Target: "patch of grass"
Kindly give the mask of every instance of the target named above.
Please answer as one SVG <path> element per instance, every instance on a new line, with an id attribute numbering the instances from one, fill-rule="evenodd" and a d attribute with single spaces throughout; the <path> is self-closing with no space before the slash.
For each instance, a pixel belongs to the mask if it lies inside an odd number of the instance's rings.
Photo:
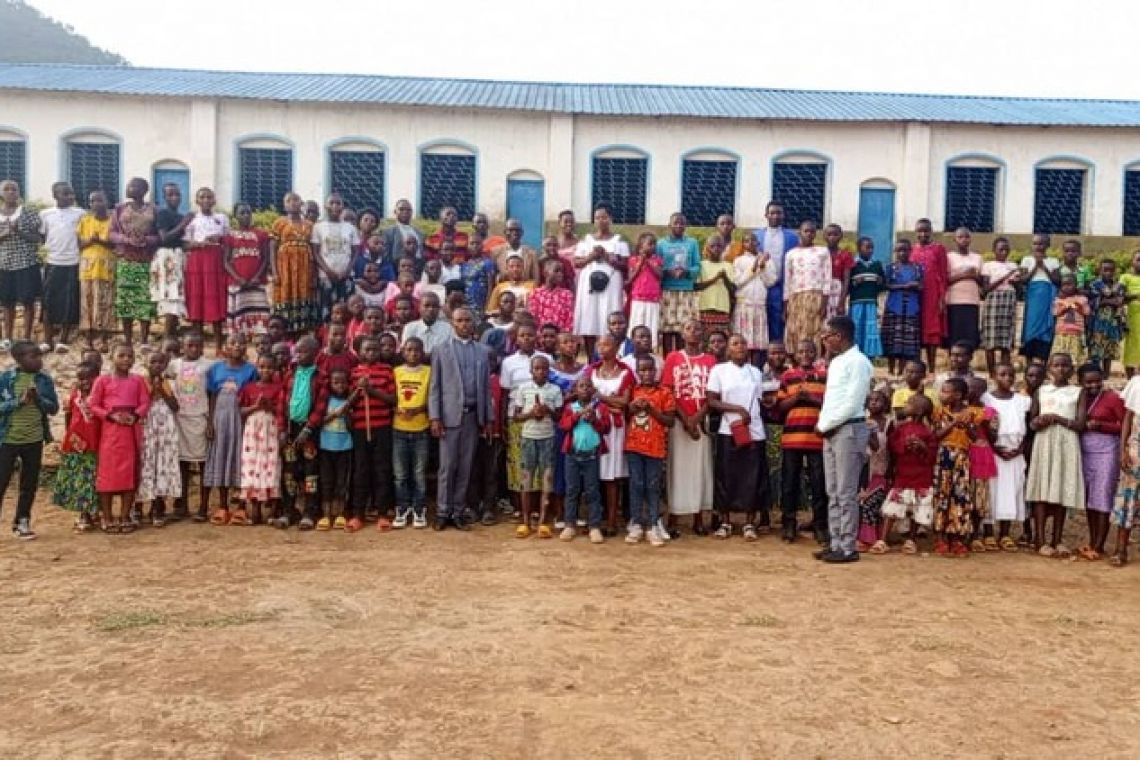
<path id="1" fill-rule="evenodd" d="M 119 632 L 150 627 L 167 625 L 168 619 L 165 615 L 154 611 L 142 610 L 119 613 L 113 613 L 102 618 L 96 622 L 96 629 L 102 632 Z"/>
<path id="2" fill-rule="evenodd" d="M 761 614 L 759 615 L 752 615 L 744 617 L 741 622 L 741 626 L 769 628 L 778 627 L 781 625 L 781 621 L 773 615 L 767 614 Z"/>
<path id="3" fill-rule="evenodd" d="M 240 626 L 273 620 L 279 617 L 279 612 L 271 610 L 263 612 L 243 611 L 185 622 L 186 627 L 214 629 Z"/>

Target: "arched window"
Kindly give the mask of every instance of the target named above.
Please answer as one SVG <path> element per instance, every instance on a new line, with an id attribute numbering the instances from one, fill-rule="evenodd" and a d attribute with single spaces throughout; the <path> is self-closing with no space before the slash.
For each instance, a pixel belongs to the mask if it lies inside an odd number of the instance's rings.
<path id="1" fill-rule="evenodd" d="M 454 207 L 460 220 L 469 220 L 474 216 L 477 203 L 476 188 L 477 157 L 475 147 L 453 141 L 443 141 L 420 146 L 420 179 L 419 212 L 423 218 L 437 218 L 440 210 L 448 206 Z"/>
<path id="2" fill-rule="evenodd" d="M 717 217 L 725 213 L 735 214 L 739 160 L 736 155 L 718 149 L 702 149 L 686 153 L 682 158 L 681 209 L 690 225 L 710 227 L 715 225 Z"/>
<path id="3" fill-rule="evenodd" d="M 1084 227 L 1086 200 L 1090 174 L 1093 166 L 1087 159 L 1066 156 L 1046 159 L 1037 163 L 1035 168 L 1033 233 L 1080 235 Z"/>
<path id="4" fill-rule="evenodd" d="M 811 151 L 791 151 L 774 156 L 772 164 L 772 175 L 771 200 L 782 203 L 785 213 L 785 223 L 791 227 L 798 227 L 802 221 L 810 219 L 821 225 L 825 220 L 828 173 L 830 160 L 822 154 Z"/>
<path id="5" fill-rule="evenodd" d="M 1140 236 L 1140 160 L 1126 166 L 1124 173 L 1123 222 L 1122 234 L 1126 236 Z"/>
<path id="6" fill-rule="evenodd" d="M 998 158 L 982 154 L 969 154 L 955 157 L 946 163 L 944 218 L 943 229 L 953 230 L 964 226 L 975 232 L 993 233 L 997 226 L 998 190 L 1004 163 Z"/>
<path id="7" fill-rule="evenodd" d="M 592 155 L 591 208 L 602 201 L 608 203 L 613 209 L 613 222 L 619 224 L 644 224 L 646 219 L 649 155 L 641 149 L 629 146 L 608 146 L 596 150 Z"/>
<path id="8" fill-rule="evenodd" d="M 14 180 L 20 184 L 21 192 L 27 195 L 28 191 L 26 186 L 27 176 L 27 161 L 26 138 L 24 134 L 13 129 L 0 127 L 0 181 L 10 179 Z"/>
<path id="9" fill-rule="evenodd" d="M 386 165 L 386 152 L 383 145 L 367 138 L 345 138 L 332 143 L 328 149 L 328 187 L 330 191 L 340 193 L 347 207 L 358 211 L 368 207 L 374 210 L 383 217 L 385 207 Z"/>
<path id="10" fill-rule="evenodd" d="M 293 145 L 281 137 L 270 135 L 249 135 L 237 141 L 238 158 L 237 183 L 237 196 L 233 202 L 247 202 L 255 210 L 272 209 L 281 210 L 283 196 L 293 189 Z"/>
<path id="11" fill-rule="evenodd" d="M 79 203 L 86 204 L 90 193 L 95 190 L 101 190 L 106 194 L 108 203 L 112 205 L 119 201 L 122 186 L 121 167 L 121 141 L 119 137 L 109 132 L 91 129 L 74 131 L 64 136 L 64 175 L 73 188 Z"/>

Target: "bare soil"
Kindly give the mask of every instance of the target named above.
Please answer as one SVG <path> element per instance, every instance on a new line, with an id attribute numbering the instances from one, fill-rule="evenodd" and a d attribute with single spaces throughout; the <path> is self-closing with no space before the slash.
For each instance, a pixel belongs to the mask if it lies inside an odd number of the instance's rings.
<path id="1" fill-rule="evenodd" d="M 591 757 L 596 758 L 888 757 L 901 755 L 984 758 L 1059 757 L 1133 758 L 1140 756 L 1140 596 L 1137 569 L 1000 554 L 958 560 L 892 555 L 837 568 L 814 562 L 808 541 L 789 547 L 770 536 L 754 544 L 687 537 L 664 548 L 515 539 L 508 525 L 471 532 L 322 533 L 181 524 L 128 536 L 72 535 L 70 514 L 37 504 L 38 542 L 0 541 L 0 758 L 37 758 Z"/>

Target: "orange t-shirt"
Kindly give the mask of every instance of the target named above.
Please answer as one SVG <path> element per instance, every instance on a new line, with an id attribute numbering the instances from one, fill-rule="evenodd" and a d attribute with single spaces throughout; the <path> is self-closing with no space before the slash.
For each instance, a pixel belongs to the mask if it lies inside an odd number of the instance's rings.
<path id="1" fill-rule="evenodd" d="M 667 443 L 668 429 L 646 411 L 630 414 L 626 436 L 625 450 L 660 459 L 665 459 L 667 452 Z M 675 412 L 675 406 L 673 395 L 669 390 L 661 386 L 651 387 L 638 385 L 633 388 L 631 400 L 648 399 L 651 406 L 662 412 Z"/>

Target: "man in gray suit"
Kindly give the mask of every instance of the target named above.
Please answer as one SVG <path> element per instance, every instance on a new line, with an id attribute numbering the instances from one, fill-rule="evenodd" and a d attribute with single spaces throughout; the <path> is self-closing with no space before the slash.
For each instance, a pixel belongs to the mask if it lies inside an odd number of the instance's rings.
<path id="1" fill-rule="evenodd" d="M 416 250 L 417 272 L 422 271 L 423 259 L 423 245 L 424 239 L 422 233 L 411 224 L 413 213 L 412 204 L 406 199 L 400 199 L 396 204 L 394 210 L 396 221 L 394 225 L 384 230 L 383 235 L 386 250 L 393 261 L 398 261 L 404 254 L 404 244 L 405 238 L 411 237 L 416 239 L 417 243 Z"/>
<path id="2" fill-rule="evenodd" d="M 493 411 L 490 389 L 490 365 L 487 348 L 474 339 L 474 319 L 471 310 L 462 308 L 454 311 L 451 318 L 454 337 L 438 346 L 432 354 L 428 409 L 432 435 L 440 440 L 437 518 L 432 529 L 443 530 L 449 523 L 460 530 L 469 530 L 470 526 L 464 518 L 465 503 L 472 462 L 480 434 L 490 435 Z"/>

